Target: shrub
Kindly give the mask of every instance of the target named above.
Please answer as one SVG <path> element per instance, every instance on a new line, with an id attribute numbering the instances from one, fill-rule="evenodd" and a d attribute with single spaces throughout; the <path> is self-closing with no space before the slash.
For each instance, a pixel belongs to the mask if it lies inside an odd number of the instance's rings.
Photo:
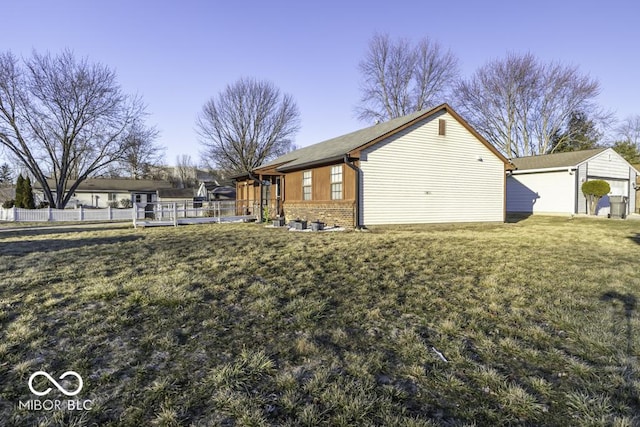
<path id="1" fill-rule="evenodd" d="M 2 207 L 6 209 L 12 208 L 15 204 L 15 200 L 14 199 L 10 199 L 3 202 Z"/>
<path id="2" fill-rule="evenodd" d="M 113 208 L 118 208 L 119 205 L 117 201 L 111 201 L 109 202 L 108 203 L 108 207 Z"/>
<path id="3" fill-rule="evenodd" d="M 22 174 L 20 174 L 17 179 L 16 187 L 15 206 L 19 208 L 35 209 L 35 203 L 30 179 L 29 177 L 23 178 Z"/>
<path id="4" fill-rule="evenodd" d="M 23 197 L 24 189 L 24 177 L 20 173 L 17 179 L 15 194 L 15 206 L 18 208 L 23 208 L 24 206 L 24 195 Z"/>
<path id="5" fill-rule="evenodd" d="M 120 200 L 120 206 L 123 208 L 131 208 L 132 206 L 131 200 L 127 198 L 124 198 Z"/>
<path id="6" fill-rule="evenodd" d="M 581 188 L 583 193 L 588 200 L 589 208 L 589 213 L 592 215 L 596 215 L 596 209 L 599 202 L 602 197 L 606 195 L 610 192 L 610 185 L 606 181 L 600 180 L 591 180 L 583 183 Z"/>
<path id="7" fill-rule="evenodd" d="M 28 209 L 35 209 L 35 201 L 32 187 L 30 178 L 27 176 L 24 181 L 23 194 L 24 207 Z"/>

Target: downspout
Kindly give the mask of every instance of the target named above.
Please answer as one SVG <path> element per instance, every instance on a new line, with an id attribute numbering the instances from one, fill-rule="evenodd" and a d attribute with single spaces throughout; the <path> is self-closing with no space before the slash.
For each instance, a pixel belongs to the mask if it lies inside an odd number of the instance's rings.
<path id="1" fill-rule="evenodd" d="M 355 229 L 358 230 L 362 229 L 362 225 L 360 223 L 360 174 L 361 170 L 352 162 L 353 160 L 345 153 L 344 159 L 344 163 L 355 172 L 356 179 L 355 180 L 356 187 L 355 190 Z"/>

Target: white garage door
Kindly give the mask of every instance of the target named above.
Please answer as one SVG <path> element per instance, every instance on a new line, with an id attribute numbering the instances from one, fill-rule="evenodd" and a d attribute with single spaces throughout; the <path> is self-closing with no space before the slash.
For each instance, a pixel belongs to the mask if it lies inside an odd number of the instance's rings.
<path id="1" fill-rule="evenodd" d="M 610 191 L 609 195 L 618 196 L 628 196 L 628 180 L 610 180 L 604 179 L 610 186 Z M 605 195 L 600 201 L 598 205 L 598 216 L 608 216 L 610 213 L 610 206 L 609 197 Z"/>
<path id="2" fill-rule="evenodd" d="M 611 188 L 611 190 L 610 195 L 623 196 L 628 196 L 628 181 L 624 180 L 606 180 L 609 184 Z"/>

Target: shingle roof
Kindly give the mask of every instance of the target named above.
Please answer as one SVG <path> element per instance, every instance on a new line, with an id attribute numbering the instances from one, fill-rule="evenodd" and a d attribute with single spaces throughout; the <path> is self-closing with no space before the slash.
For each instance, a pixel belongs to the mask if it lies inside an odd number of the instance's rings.
<path id="1" fill-rule="evenodd" d="M 423 110 L 401 117 L 384 122 L 353 132 L 296 150 L 279 157 L 274 160 L 259 167 L 259 169 L 281 165 L 277 170 L 293 169 L 318 162 L 325 161 L 338 160 L 351 151 L 356 149 L 399 128 L 424 115 L 426 117 L 429 113 L 437 111 L 444 106 L 444 104 L 431 110 Z"/>
<path id="2" fill-rule="evenodd" d="M 80 183 L 76 190 L 80 192 L 86 191 L 103 192 L 131 191 L 148 192 L 154 192 L 161 188 L 172 188 L 171 183 L 167 181 L 155 180 L 115 179 L 105 178 L 92 178 L 84 180 Z M 51 179 L 47 179 L 48 184 L 51 189 L 55 190 L 56 182 Z M 34 181 L 34 188 L 38 189 L 42 188 L 38 181 Z M 69 180 L 66 187 L 69 188 L 75 183 L 75 180 Z"/>
<path id="3" fill-rule="evenodd" d="M 191 188 L 159 188 L 157 191 L 158 197 L 163 198 L 187 198 L 189 199 L 194 197 L 195 190 Z"/>
<path id="4" fill-rule="evenodd" d="M 516 166 L 517 170 L 547 169 L 569 167 L 575 166 L 606 150 L 608 148 L 596 148 L 596 149 L 568 152 L 556 153 L 552 154 L 532 156 L 516 158 L 511 159 L 511 162 Z"/>

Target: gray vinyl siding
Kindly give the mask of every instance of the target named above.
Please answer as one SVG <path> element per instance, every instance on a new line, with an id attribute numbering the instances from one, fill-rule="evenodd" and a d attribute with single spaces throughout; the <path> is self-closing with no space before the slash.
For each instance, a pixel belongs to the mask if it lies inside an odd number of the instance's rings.
<path id="1" fill-rule="evenodd" d="M 582 192 L 581 187 L 582 183 L 587 180 L 588 170 L 588 163 L 584 163 L 578 167 L 577 172 L 577 208 L 577 213 L 582 214 L 587 214 L 588 210 L 586 198 Z"/>
<path id="2" fill-rule="evenodd" d="M 588 160 L 588 173 L 589 177 L 615 178 L 620 179 L 629 179 L 629 163 L 625 160 L 613 150 L 609 149 L 594 157 Z"/>
<path id="3" fill-rule="evenodd" d="M 461 124 L 447 113 L 443 112 L 417 124 L 363 151 L 360 166 L 362 173 L 362 210 L 364 225 L 416 223 L 504 221 L 504 192 L 505 184 L 504 163 Z M 438 136 L 438 119 L 446 119 L 446 136 Z"/>
<path id="4" fill-rule="evenodd" d="M 588 160 L 587 178 L 590 180 L 597 179 L 602 179 L 609 182 L 612 188 L 611 194 L 618 195 L 623 195 L 628 197 L 628 208 L 627 212 L 634 212 L 635 206 L 635 201 L 630 200 L 636 197 L 633 188 L 634 177 L 632 175 L 634 172 L 627 161 L 612 149 L 607 150 Z M 599 215 L 605 215 L 609 213 L 608 196 L 602 199 L 602 207 L 599 211 Z"/>
<path id="5" fill-rule="evenodd" d="M 629 170 L 629 181 L 630 185 L 629 185 L 628 208 L 628 213 L 632 213 L 636 212 L 636 191 L 633 187 L 633 183 L 635 183 L 637 179 L 636 173 L 634 169 L 630 167 Z"/>

